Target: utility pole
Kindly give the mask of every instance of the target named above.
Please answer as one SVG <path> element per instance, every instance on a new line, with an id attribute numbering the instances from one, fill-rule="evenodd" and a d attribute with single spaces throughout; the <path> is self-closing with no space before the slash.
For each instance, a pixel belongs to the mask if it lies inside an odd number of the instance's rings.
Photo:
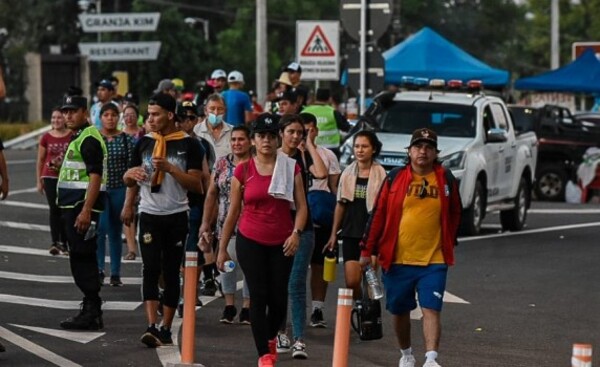
<path id="1" fill-rule="evenodd" d="M 559 27 L 560 21 L 559 0 L 551 0 L 551 63 L 551 69 L 555 69 L 559 68 L 560 64 L 559 57 L 560 53 L 559 42 Z"/>
<path id="2" fill-rule="evenodd" d="M 267 53 L 268 49 L 267 38 L 267 0 L 256 0 L 256 93 L 258 102 L 262 104 L 265 100 L 266 92 L 268 88 L 267 81 L 268 76 Z"/>

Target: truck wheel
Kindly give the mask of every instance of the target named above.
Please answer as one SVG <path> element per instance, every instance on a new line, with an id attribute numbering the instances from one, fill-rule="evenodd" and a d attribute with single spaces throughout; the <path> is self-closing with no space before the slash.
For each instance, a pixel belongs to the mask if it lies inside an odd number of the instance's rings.
<path id="1" fill-rule="evenodd" d="M 484 190 L 481 181 L 477 180 L 474 191 L 473 199 L 469 207 L 463 211 L 461 219 L 461 225 L 460 232 L 464 235 L 477 235 L 480 231 L 484 213 Z"/>
<path id="2" fill-rule="evenodd" d="M 536 195 L 539 200 L 556 201 L 564 201 L 565 195 L 565 190 L 567 179 L 567 174 L 564 167 L 558 164 L 544 164 L 538 171 L 535 189 Z"/>
<path id="3" fill-rule="evenodd" d="M 522 229 L 526 223 L 527 213 L 530 203 L 530 188 L 527 180 L 523 176 L 520 181 L 517 193 L 514 199 L 514 207 L 509 210 L 504 210 L 500 212 L 500 219 L 503 230 L 518 231 Z"/>

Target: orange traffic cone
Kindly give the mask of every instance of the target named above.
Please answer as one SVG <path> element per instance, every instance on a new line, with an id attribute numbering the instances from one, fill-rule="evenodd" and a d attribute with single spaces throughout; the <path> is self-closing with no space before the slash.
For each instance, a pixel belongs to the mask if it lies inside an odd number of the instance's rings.
<path id="1" fill-rule="evenodd" d="M 573 344 L 572 363 L 571 361 L 572 367 L 592 367 L 592 344 Z"/>

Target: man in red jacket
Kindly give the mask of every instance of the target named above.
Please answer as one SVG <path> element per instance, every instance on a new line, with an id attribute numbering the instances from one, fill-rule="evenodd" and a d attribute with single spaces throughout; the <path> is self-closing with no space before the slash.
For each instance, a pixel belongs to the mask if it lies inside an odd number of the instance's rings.
<path id="1" fill-rule="evenodd" d="M 418 296 L 423 315 L 423 328 L 426 350 L 426 360 L 423 367 L 440 367 L 436 361 L 441 331 L 440 314 L 442 307 L 448 266 L 454 264 L 454 250 L 461 212 L 461 205 L 456 178 L 438 162 L 437 136 L 435 132 L 426 128 L 414 130 L 408 150 L 408 164 L 391 172 L 382 187 L 362 241 L 361 263 L 365 265 L 370 262 L 370 254 L 378 254 L 378 259 L 383 271 L 383 280 L 386 291 L 386 308 L 393 316 L 395 330 L 402 354 L 398 367 L 414 367 L 416 362 L 411 349 L 410 311 L 416 308 L 415 291 Z"/>

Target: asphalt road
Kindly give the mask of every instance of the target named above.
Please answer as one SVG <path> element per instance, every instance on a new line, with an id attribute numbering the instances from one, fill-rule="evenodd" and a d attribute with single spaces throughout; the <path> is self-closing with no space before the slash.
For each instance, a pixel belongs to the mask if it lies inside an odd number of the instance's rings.
<path id="1" fill-rule="evenodd" d="M 600 318 L 596 313 L 600 308 L 600 272 L 597 260 L 600 256 L 600 206 L 534 202 L 526 230 L 516 233 L 500 233 L 498 216 L 487 217 L 483 236 L 461 239 L 457 252 L 457 264 L 449 273 L 445 307 L 442 315 L 443 331 L 439 362 L 445 367 L 479 366 L 510 367 L 569 366 L 572 343 L 591 343 L 596 349 L 600 348 Z M 125 286 L 120 288 L 103 287 L 105 329 L 99 332 L 64 332 L 58 322 L 77 312 L 80 294 L 71 280 L 67 257 L 51 257 L 47 252 L 50 240 L 44 197 L 35 192 L 34 151 L 6 151 L 11 178 L 11 193 L 8 199 L 0 204 L 0 340 L 8 350 L 0 355 L 0 366 L 158 366 L 179 361 L 179 346 L 148 350 L 138 340 L 146 325 L 140 300 L 141 262 L 123 262 L 122 270 Z M 249 326 L 223 325 L 218 322 L 223 308 L 223 300 L 219 298 L 204 298 L 205 306 L 196 312 L 196 362 L 208 366 L 256 366 L 256 355 Z M 325 318 L 330 323 L 327 329 L 307 328 L 306 337 L 309 359 L 304 361 L 293 360 L 289 354 L 280 356 L 279 366 L 330 366 L 332 358 L 337 290 L 343 275 L 338 265 L 337 280 L 328 293 Z M 363 342 L 353 333 L 350 340 L 349 366 L 397 366 L 399 353 L 388 314 L 384 312 L 384 336 L 383 340 Z M 413 346 L 419 363 L 423 362 L 423 345 L 417 313 L 413 316 Z"/>

